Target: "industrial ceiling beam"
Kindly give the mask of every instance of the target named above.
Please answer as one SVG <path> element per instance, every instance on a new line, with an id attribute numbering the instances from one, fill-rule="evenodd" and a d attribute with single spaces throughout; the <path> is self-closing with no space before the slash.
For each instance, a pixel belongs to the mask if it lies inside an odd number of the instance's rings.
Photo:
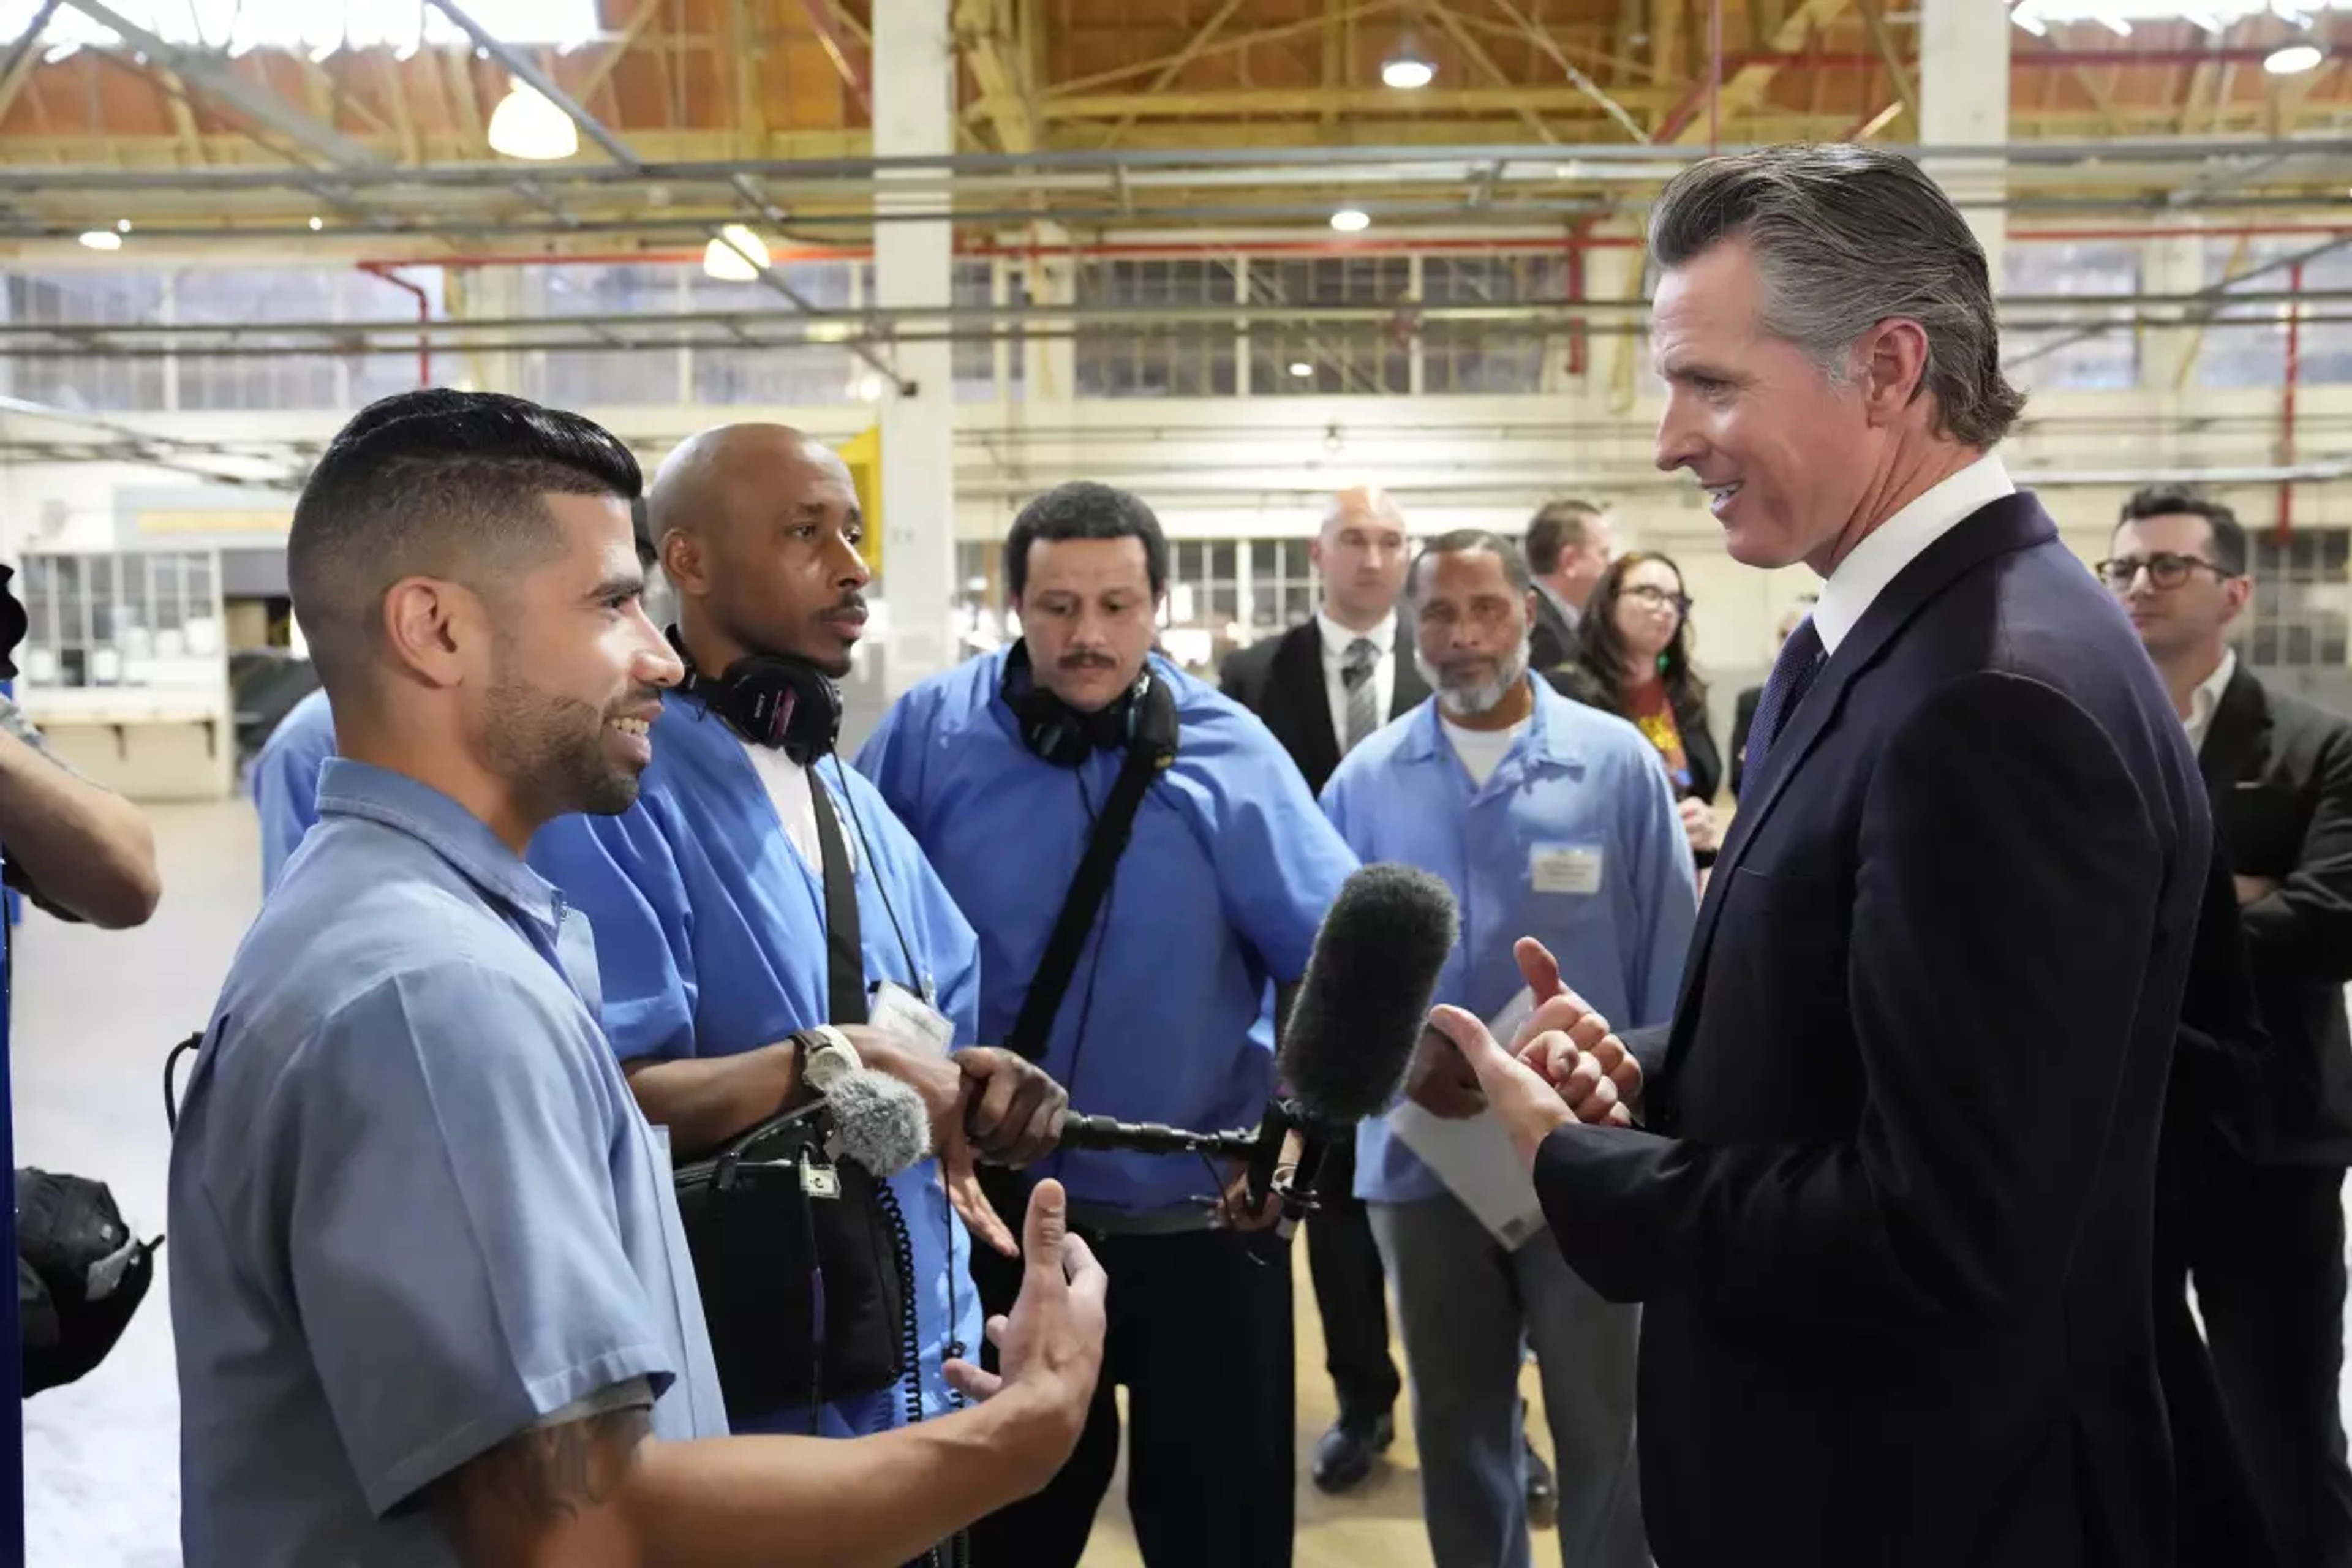
<path id="1" fill-rule="evenodd" d="M 1228 35 L 1192 50 L 1188 57 L 1181 51 L 1045 85 L 1039 96 L 1048 101 L 1056 97 L 1092 92 L 1109 85 L 1161 70 L 1172 58 L 1188 58 L 1197 60 L 1260 45 L 1322 32 L 1338 25 L 1386 12 L 1408 8 L 1412 0 L 1358 0 L 1307 19 Z"/>
<path id="2" fill-rule="evenodd" d="M 0 58 L 0 118 L 5 116 L 39 60 L 38 41 L 58 6 L 61 0 L 44 0 L 23 31 L 11 44 L 5 58 Z"/>
<path id="3" fill-rule="evenodd" d="M 1568 58 L 1557 41 L 1536 23 L 1533 17 L 1520 11 L 1512 0 L 1492 0 L 1519 28 L 1527 38 L 1549 58 L 1561 70 L 1570 81 L 1628 132 L 1636 142 L 1647 142 L 1650 139 L 1646 131 L 1623 105 Z"/>
<path id="4" fill-rule="evenodd" d="M 276 132 L 340 170 L 362 170 L 383 162 L 371 148 L 310 117 L 268 91 L 236 76 L 223 57 L 178 46 L 130 21 L 100 0 L 62 0 L 118 35 L 127 47 L 145 56 L 151 68 L 172 74 L 213 100 Z"/>
<path id="5" fill-rule="evenodd" d="M 1657 139 L 1687 145 L 1708 139 L 1710 122 L 1719 127 L 1759 103 L 1774 79 L 1787 65 L 1802 63 L 1798 54 L 1814 30 L 1846 11 L 1853 0 L 1802 0 L 1769 37 L 1765 56 L 1780 58 L 1752 58 L 1739 66 L 1730 78 L 1720 85 L 1713 116 L 1704 113 L 1711 84 L 1703 82 L 1694 89 L 1693 98 L 1677 115 L 1670 115 Z"/>
<path id="6" fill-rule="evenodd" d="M 1545 144 L 1557 144 L 1560 139 L 1525 100 L 1525 89 L 1516 84 L 1462 23 L 1446 0 L 1428 0 L 1425 14 L 1432 16 L 1481 74 L 1515 97 L 1513 110 Z"/>
<path id="7" fill-rule="evenodd" d="M 1029 153 L 1041 144 L 1032 104 L 1032 86 L 1020 64 L 1025 56 L 1016 31 L 1013 6 L 1006 0 L 955 0 L 951 24 L 953 34 L 979 89 L 979 105 L 992 125 L 1000 150 L 1009 153 Z"/>
<path id="8" fill-rule="evenodd" d="M 1145 90 L 1144 100 L 1168 88 L 1175 77 L 1199 56 L 1239 8 L 1240 0 L 1223 0 L 1215 12 L 1193 34 L 1183 47 L 1162 66 Z M 1115 145 L 1138 119 L 1138 108 L 1130 107 L 1104 136 L 1099 145 L 1107 148 Z"/>

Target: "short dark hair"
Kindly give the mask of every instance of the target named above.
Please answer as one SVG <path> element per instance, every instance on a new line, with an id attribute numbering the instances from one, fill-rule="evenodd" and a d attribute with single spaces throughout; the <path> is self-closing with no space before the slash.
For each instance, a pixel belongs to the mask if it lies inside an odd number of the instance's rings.
<path id="1" fill-rule="evenodd" d="M 1019 598 L 1025 589 L 1030 546 L 1039 541 L 1139 539 L 1143 545 L 1150 587 L 1155 597 L 1163 591 L 1168 573 L 1169 547 L 1158 519 L 1148 504 L 1131 492 L 1092 481 L 1072 481 L 1057 486 L 1031 500 L 1016 516 L 1005 543 L 1005 574 L 1010 596 Z"/>
<path id="2" fill-rule="evenodd" d="M 658 563 L 659 552 L 651 535 L 649 508 L 646 497 L 641 494 L 631 501 L 632 519 L 635 545 L 640 566 L 649 572 Z"/>
<path id="3" fill-rule="evenodd" d="M 1549 500 L 1537 511 L 1527 531 L 1524 548 L 1527 564 L 1538 576 L 1549 576 L 1559 570 L 1561 556 L 1570 550 L 1582 548 L 1589 541 L 1588 523 L 1604 514 L 1601 507 L 1579 499 Z"/>
<path id="4" fill-rule="evenodd" d="M 383 399 L 356 414 L 322 453 L 297 501 L 287 548 L 292 603 L 322 683 L 331 687 L 355 678 L 373 653 L 383 595 L 395 582 L 415 574 L 443 577 L 488 592 L 513 572 L 546 560 L 558 538 L 543 498 L 550 493 L 609 496 L 635 501 L 642 490 L 642 471 L 625 446 L 584 417 L 503 395 L 426 389 Z"/>
<path id="5" fill-rule="evenodd" d="M 2118 531 L 2124 524 L 2160 516 L 2187 514 L 2202 518 L 2210 527 L 2214 566 L 2231 576 L 2242 576 L 2248 571 L 2249 554 L 2247 533 L 2231 508 L 2180 484 L 2159 484 L 2143 488 L 2128 498 L 2122 507 L 2116 525 Z"/>
<path id="6" fill-rule="evenodd" d="M 1468 528 L 1451 531 L 1431 539 L 1413 558 L 1406 580 L 1406 598 L 1416 600 L 1421 587 L 1423 563 L 1437 555 L 1485 552 L 1496 554 L 1513 590 L 1523 595 L 1533 589 L 1528 562 L 1517 543 L 1502 534 L 1485 530 Z"/>
<path id="7" fill-rule="evenodd" d="M 1868 330 L 1890 318 L 1916 321 L 1927 333 L 1927 359 L 1919 390 L 1935 395 L 1941 433 L 1968 447 L 1989 447 L 2008 433 L 2026 402 L 2000 369 L 1996 309 L 1984 251 L 1950 197 L 1911 160 L 1885 150 L 1848 142 L 1769 148 L 1699 161 L 1670 181 L 1651 211 L 1649 249 L 1659 268 L 1676 268 L 1727 240 L 1744 239 L 1753 249 L 1763 279 L 1763 323 L 1772 334 L 1803 347 L 1833 379 L 1843 379 L 1851 346 Z"/>

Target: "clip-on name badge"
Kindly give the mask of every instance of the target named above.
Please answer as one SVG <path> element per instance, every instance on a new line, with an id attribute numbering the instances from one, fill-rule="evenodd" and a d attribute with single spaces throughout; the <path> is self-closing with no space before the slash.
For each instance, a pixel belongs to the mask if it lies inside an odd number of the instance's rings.
<path id="1" fill-rule="evenodd" d="M 887 979 L 877 984 L 869 1009 L 868 1025 L 887 1031 L 910 1044 L 925 1047 L 944 1059 L 950 1053 L 953 1037 L 953 1023 L 921 997 Z"/>

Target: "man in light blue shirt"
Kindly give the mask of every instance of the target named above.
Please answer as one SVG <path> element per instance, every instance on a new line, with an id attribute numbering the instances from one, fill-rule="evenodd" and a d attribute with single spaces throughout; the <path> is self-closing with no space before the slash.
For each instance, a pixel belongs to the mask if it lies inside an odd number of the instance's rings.
<path id="1" fill-rule="evenodd" d="M 650 754 L 649 724 L 680 666 L 642 614 L 625 503 L 641 483 L 626 448 L 589 422 L 485 394 L 392 416 L 330 446 L 298 504 L 289 548 L 293 596 L 331 703 L 340 749 L 319 785 L 320 818 L 239 950 L 191 1075 L 172 1154 L 172 1300 L 183 1417 L 183 1546 L 190 1568 L 558 1561 L 899 1564 L 979 1512 L 1041 1484 L 1068 1452 L 1092 1394 L 1102 1276 L 1048 1226 L 1060 1195 L 1049 1188 L 1029 1223 L 1033 1266 L 1001 1382 L 967 1368 L 955 1374 L 988 1404 L 930 1427 L 852 1443 L 724 1438 L 727 1427 L 662 1142 L 638 1111 L 595 1022 L 599 988 L 588 924 L 520 857 L 533 832 L 558 814 L 625 810 Z"/>
<path id="2" fill-rule="evenodd" d="M 919 685 L 894 705 L 859 758 L 981 935 L 980 1038 L 1010 1040 L 1087 842 L 1136 734 L 1150 736 L 1173 715 L 1175 756 L 1151 781 L 1044 1040 L 1041 1061 L 1081 1111 L 1204 1130 L 1255 1124 L 1273 1088 L 1273 992 L 1301 978 L 1320 919 L 1355 863 L 1270 731 L 1244 708 L 1150 653 L 1166 573 L 1167 542 L 1139 499 L 1098 484 L 1049 490 L 1023 510 L 1007 539 L 1007 575 L 1024 640 Z M 1118 1460 L 1119 1421 L 1110 1384 L 1129 1388 L 1131 1510 L 1143 1558 L 1155 1568 L 1263 1568 L 1289 1563 L 1294 1506 L 1295 1385 L 1289 1260 L 1272 1237 L 1223 1225 L 1213 1196 L 1234 1177 L 1194 1158 L 1063 1151 L 1042 1167 L 1068 1184 L 1075 1215 L 1122 1282 L 1108 1373 L 1077 1456 L 1049 1489 L 974 1530 L 979 1568 L 1072 1568 Z M 1003 1290 L 982 1253 L 973 1260 L 984 1297 Z"/>
<path id="3" fill-rule="evenodd" d="M 677 447 L 656 478 L 648 507 L 681 613 L 673 635 L 692 674 L 665 700 L 637 805 L 619 816 L 563 817 L 540 833 L 530 858 L 593 921 L 604 985 L 603 1021 L 641 1106 L 682 1155 L 699 1156 L 775 1115 L 800 1091 L 793 1035 L 827 1022 L 845 1026 L 864 1061 L 924 1090 L 962 1201 L 983 1212 L 966 1142 L 966 1114 L 1020 1109 L 1016 1126 L 975 1128 L 988 1152 L 1028 1157 L 1052 1142 L 1064 1097 L 1035 1068 L 1005 1052 L 977 1048 L 978 939 L 873 784 L 832 754 L 841 676 L 866 620 L 862 513 L 840 458 L 795 429 L 750 423 L 706 431 Z M 982 1316 L 969 1268 L 970 1235 L 952 1211 L 938 1160 L 888 1178 L 906 1227 L 919 1335 L 915 1379 L 926 1419 L 959 1403 L 941 1368 L 981 1345 Z M 853 881 L 862 987 L 855 996 L 832 995 L 824 843 L 830 828 Z M 819 1431 L 835 1436 L 881 1430 L 906 1418 L 902 1388 L 847 1390 L 819 1413 Z M 730 1404 L 736 1430 L 807 1430 L 810 1411 L 743 1407 Z M 787 733 L 761 731 L 751 710 L 767 692 L 792 698 Z M 947 1037 L 927 1040 L 906 1025 L 934 1008 Z M 991 1213 L 992 1245 L 1011 1246 Z M 984 1089 L 999 1075 L 1012 1079 L 992 1098 Z"/>
<path id="4" fill-rule="evenodd" d="M 274 726 L 254 762 L 250 786 L 260 825 L 264 896 L 278 885 L 288 861 L 318 820 L 317 792 L 324 763 L 335 752 L 333 717 L 324 688 L 308 692 Z"/>
<path id="5" fill-rule="evenodd" d="M 1494 534 L 1463 530 L 1430 542 L 1408 575 L 1405 607 L 1423 673 L 1436 695 L 1352 751 L 1325 787 L 1323 807 L 1361 859 L 1414 864 L 1446 879 L 1462 908 L 1463 943 L 1442 975 L 1435 999 L 1490 1018 L 1510 1005 L 1524 984 L 1513 952 L 1517 938 L 1538 937 L 1558 958 L 1566 981 L 1608 1017 L 1636 1028 L 1669 1018 L 1696 914 L 1695 870 L 1657 752 L 1630 723 L 1570 701 L 1527 673 L 1535 595 L 1517 546 Z M 1559 1547 L 1566 1568 L 1646 1568 L 1633 1447 L 1636 1309 L 1607 1304 L 1569 1269 L 1547 1228 L 1515 1247 L 1497 1239 L 1381 1120 L 1359 1130 L 1357 1175 L 1398 1300 L 1412 1391 L 1427 1525 L 1437 1568 L 1528 1568 L 1531 1552 L 1525 1507 L 1517 1378 L 1523 1338 L 1533 1340 L 1557 1458 Z M 1475 1078 L 1452 1047 L 1432 1038 L 1415 1060 L 1406 1091 L 1423 1111 L 1453 1121 L 1483 1114 Z"/>

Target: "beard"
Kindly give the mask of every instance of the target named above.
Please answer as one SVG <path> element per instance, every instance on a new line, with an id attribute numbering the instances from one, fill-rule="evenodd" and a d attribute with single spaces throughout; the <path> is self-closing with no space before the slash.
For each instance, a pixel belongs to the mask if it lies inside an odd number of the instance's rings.
<path id="1" fill-rule="evenodd" d="M 610 816 L 625 813 L 637 799 L 640 783 L 635 770 L 612 761 L 603 739 L 606 712 L 579 700 L 558 696 L 516 677 L 502 649 L 487 698 L 480 744 L 488 767 L 509 784 L 540 821 L 574 813 Z"/>
<path id="2" fill-rule="evenodd" d="M 1459 716 L 1475 718 L 1493 710 L 1527 677 L 1528 645 L 1524 636 L 1511 652 L 1503 658 L 1495 676 L 1490 680 L 1473 682 L 1452 680 L 1416 648 L 1414 658 L 1417 671 L 1436 696 L 1442 709 Z"/>

